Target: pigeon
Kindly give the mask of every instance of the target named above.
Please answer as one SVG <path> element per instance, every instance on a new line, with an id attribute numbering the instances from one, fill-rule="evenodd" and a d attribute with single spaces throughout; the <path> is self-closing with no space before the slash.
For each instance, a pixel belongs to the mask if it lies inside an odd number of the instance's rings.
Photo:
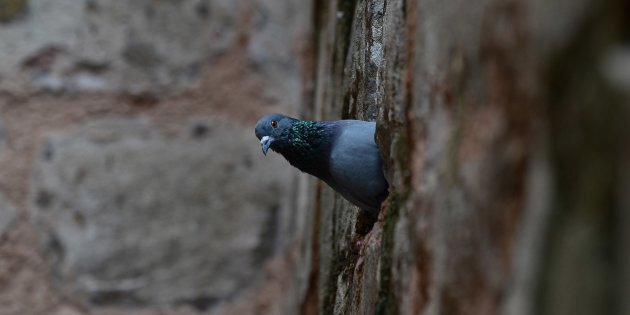
<path id="1" fill-rule="evenodd" d="M 260 119 L 257 123 L 255 129 L 256 136 L 260 141 L 264 156 L 270 148 L 280 154 L 293 166 L 304 172 L 319 178 L 350 202 L 372 215 L 378 214 L 381 204 L 388 194 L 388 185 L 382 170 L 382 162 L 378 147 L 375 141 L 375 135 L 376 123 L 356 120 L 322 121 L 301 120 L 280 114 L 270 114 Z"/>

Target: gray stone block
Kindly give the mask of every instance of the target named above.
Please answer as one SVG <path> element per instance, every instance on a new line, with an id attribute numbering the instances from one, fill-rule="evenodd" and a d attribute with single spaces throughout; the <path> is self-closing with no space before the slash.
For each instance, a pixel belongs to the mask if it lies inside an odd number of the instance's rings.
<path id="1" fill-rule="evenodd" d="M 281 191 L 286 190 L 287 176 L 278 171 L 281 160 L 260 159 L 260 149 L 251 129 L 220 121 L 194 123 L 189 130 L 174 138 L 165 138 L 148 124 L 140 121 L 107 121 L 85 126 L 70 136 L 50 136 L 42 148 L 33 179 L 32 195 L 33 217 L 42 232 L 48 260 L 60 285 L 98 305 L 173 305 L 188 304 L 201 310 L 233 296 L 256 280 L 264 261 L 274 252 L 281 213 Z"/>

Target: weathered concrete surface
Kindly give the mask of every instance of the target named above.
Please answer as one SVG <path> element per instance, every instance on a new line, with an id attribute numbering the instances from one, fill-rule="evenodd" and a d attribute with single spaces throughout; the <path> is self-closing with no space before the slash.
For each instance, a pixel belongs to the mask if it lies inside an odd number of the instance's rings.
<path id="1" fill-rule="evenodd" d="M 172 139 L 164 139 L 151 127 L 136 121 L 107 121 L 87 125 L 72 135 L 50 139 L 42 149 L 33 183 L 33 216 L 44 233 L 43 240 L 55 275 L 61 284 L 85 296 L 93 304 L 144 306 L 188 304 L 204 309 L 247 288 L 260 275 L 259 271 L 276 247 L 281 215 L 282 192 L 287 190 L 287 180 L 275 175 L 280 159 L 263 160 L 250 131 L 234 127 L 227 121 L 196 123 L 187 132 Z M 248 185 L 242 185 L 242 178 L 247 178 Z"/>
<path id="2" fill-rule="evenodd" d="M 316 26 L 319 31 L 314 116 L 333 120 L 345 117 L 377 120 L 377 138 L 385 161 L 385 173 L 392 187 L 378 221 L 366 237 L 359 233 L 360 215 L 356 209 L 325 190 L 320 194 L 319 285 L 320 311 L 326 314 L 624 314 L 627 307 L 623 293 L 614 291 L 628 287 L 627 268 L 617 268 L 627 261 L 626 250 L 614 244 L 627 244 L 627 235 L 613 232 L 626 227 L 627 221 L 614 221 L 628 211 L 622 172 L 628 166 L 628 112 L 627 77 L 619 69 L 627 69 L 627 8 L 622 1 L 582 1 L 551 3 L 547 1 L 359 1 L 317 2 Z"/>

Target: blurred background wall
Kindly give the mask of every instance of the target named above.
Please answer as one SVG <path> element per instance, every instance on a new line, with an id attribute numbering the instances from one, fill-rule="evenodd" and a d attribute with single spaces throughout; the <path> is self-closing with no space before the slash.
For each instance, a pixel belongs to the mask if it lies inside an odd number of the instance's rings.
<path id="1" fill-rule="evenodd" d="M 479 1 L 333 0 L 329 1 L 267 0 L 144 0 L 136 1 L 0 0 L 0 314 L 43 314 L 66 315 L 122 314 L 630 314 L 630 193 L 629 176 L 630 7 L 625 0 L 493 0 Z M 262 156 L 252 128 L 258 118 L 273 111 L 311 119 L 354 118 L 377 121 L 377 137 L 391 191 L 375 223 L 320 182 L 294 171 L 279 155 Z"/>
<path id="2" fill-rule="evenodd" d="M 263 156 L 252 129 L 257 119 L 268 112 L 301 113 L 311 32 L 311 5 L 302 1 L 165 0 L 152 1 L 1 0 L 0 5 L 0 131 L 0 314 L 148 314 L 213 312 L 234 313 L 220 310 L 226 304 L 246 315 L 254 308 L 274 313 L 295 313 L 301 299 L 290 297 L 306 290 L 297 286 L 300 274 L 294 271 L 303 237 L 307 207 L 297 204 L 297 176 L 278 155 Z M 268 298 L 287 295 L 293 303 Z"/>

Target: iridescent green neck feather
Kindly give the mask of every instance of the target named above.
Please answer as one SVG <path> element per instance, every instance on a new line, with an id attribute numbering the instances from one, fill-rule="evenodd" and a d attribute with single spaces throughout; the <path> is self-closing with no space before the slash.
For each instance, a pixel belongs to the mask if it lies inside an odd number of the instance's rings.
<path id="1" fill-rule="evenodd" d="M 304 121 L 296 120 L 282 132 L 279 141 L 277 141 L 275 150 L 286 158 L 292 165 L 305 172 L 321 178 L 328 176 L 328 161 L 332 139 L 332 126 L 324 122 Z"/>

